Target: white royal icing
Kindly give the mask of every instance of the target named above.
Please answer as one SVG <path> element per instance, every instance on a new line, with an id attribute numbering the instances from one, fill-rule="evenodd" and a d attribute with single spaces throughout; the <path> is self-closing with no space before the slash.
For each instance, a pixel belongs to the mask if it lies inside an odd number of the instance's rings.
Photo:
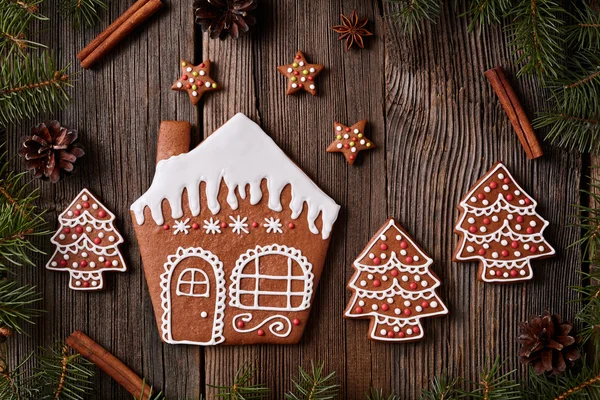
<path id="1" fill-rule="evenodd" d="M 321 214 L 322 224 L 321 234 L 323 239 L 327 239 L 337 218 L 340 206 L 320 189 L 277 145 L 259 126 L 243 114 L 238 113 L 193 150 L 161 161 L 157 164 L 155 177 L 151 186 L 131 207 L 139 225 L 144 224 L 144 209 L 149 206 L 153 220 L 160 226 L 164 223 L 162 200 L 168 200 L 172 213 L 172 218 L 178 219 L 184 216 L 181 197 L 185 188 L 188 195 L 189 206 L 193 217 L 200 214 L 200 196 L 199 189 L 202 181 L 206 184 L 206 196 L 208 207 L 213 214 L 217 214 L 221 208 L 218 198 L 221 181 L 225 183 L 228 189 L 227 204 L 235 211 L 238 207 L 238 196 L 235 189 L 244 189 L 248 184 L 250 188 L 250 203 L 256 205 L 262 198 L 261 181 L 266 178 L 268 191 L 268 206 L 272 211 L 282 212 L 281 193 L 285 185 L 291 185 L 292 197 L 289 205 L 294 220 L 299 217 L 306 202 L 308 224 L 311 232 L 315 234 L 320 233 L 314 222 Z M 245 190 L 238 190 L 240 198 L 245 198 Z"/>
<path id="2" fill-rule="evenodd" d="M 286 316 L 277 314 L 268 317 L 262 321 L 257 326 L 250 328 L 240 328 L 236 325 L 240 320 L 246 324 L 253 319 L 252 313 L 243 313 L 235 316 L 232 320 L 232 324 L 235 331 L 241 333 L 248 333 L 257 330 L 266 324 L 269 324 L 268 330 L 274 335 L 281 338 L 287 337 L 291 333 L 292 327 L 291 321 Z"/>

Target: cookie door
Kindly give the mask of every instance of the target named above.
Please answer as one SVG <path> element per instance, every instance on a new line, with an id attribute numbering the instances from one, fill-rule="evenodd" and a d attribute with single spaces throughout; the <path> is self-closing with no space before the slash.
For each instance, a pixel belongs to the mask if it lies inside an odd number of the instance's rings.
<path id="1" fill-rule="evenodd" d="M 211 253 L 200 248 L 180 249 L 176 255 L 169 257 L 169 262 L 165 265 L 166 271 L 163 277 L 163 309 L 165 314 L 163 318 L 163 339 L 169 343 L 201 344 L 202 345 L 215 344 L 223 341 L 223 314 L 225 298 L 225 283 L 222 263 Z"/>

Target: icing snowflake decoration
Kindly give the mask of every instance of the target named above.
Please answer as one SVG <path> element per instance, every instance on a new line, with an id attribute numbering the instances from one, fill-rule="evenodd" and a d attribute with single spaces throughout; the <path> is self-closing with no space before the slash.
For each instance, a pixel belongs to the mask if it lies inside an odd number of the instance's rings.
<path id="1" fill-rule="evenodd" d="M 355 272 L 348 286 L 354 293 L 345 312 L 346 318 L 370 319 L 370 338 L 374 340 L 397 342 L 418 340 L 424 335 L 420 319 L 447 314 L 448 310 L 435 291 L 440 285 L 440 281 L 430 269 L 433 260 L 427 256 L 401 227 L 397 226 L 394 220 L 390 219 L 379 230 L 353 264 Z"/>
<path id="2" fill-rule="evenodd" d="M 209 220 L 205 220 L 204 222 L 203 229 L 205 230 L 206 234 L 214 234 L 221 233 L 220 225 L 220 221 L 219 220 L 215 220 L 211 217 Z"/>
<path id="3" fill-rule="evenodd" d="M 276 219 L 273 217 L 268 217 L 270 218 L 265 218 L 265 222 L 266 222 L 263 226 L 267 229 L 267 233 L 283 233 L 282 226 L 281 222 L 280 224 L 280 219 Z"/>
<path id="4" fill-rule="evenodd" d="M 231 216 L 229 217 L 232 221 L 233 222 L 228 225 L 233 229 L 233 233 L 237 233 L 239 236 L 243 232 L 247 234 L 249 233 L 248 228 L 247 230 L 248 225 L 246 222 L 248 218 L 244 216 L 243 220 L 239 215 L 234 218 L 235 217 Z"/>
<path id="5" fill-rule="evenodd" d="M 531 279 L 534 275 L 530 263 L 531 259 L 550 257 L 556 252 L 543 237 L 543 232 L 549 223 L 536 213 L 537 203 L 519 185 L 503 164 L 499 162 L 474 185 L 459 205 L 460 215 L 454 231 L 461 236 L 454 257 L 455 261 L 479 260 L 479 279 L 485 282 L 495 283 L 499 282 L 506 283 Z"/>
<path id="6" fill-rule="evenodd" d="M 190 225 L 186 225 L 190 222 L 190 218 L 188 218 L 184 221 L 175 221 L 175 225 L 173 227 L 174 231 L 173 232 L 174 235 L 177 235 L 179 233 L 183 233 L 187 235 L 189 232 Z"/>

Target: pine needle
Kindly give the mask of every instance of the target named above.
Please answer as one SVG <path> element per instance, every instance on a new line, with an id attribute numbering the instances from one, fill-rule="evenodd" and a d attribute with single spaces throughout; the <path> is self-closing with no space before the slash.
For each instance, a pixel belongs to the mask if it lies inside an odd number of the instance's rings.
<path id="1" fill-rule="evenodd" d="M 457 389 L 459 381 L 458 379 L 449 379 L 447 376 L 443 375 L 438 377 L 434 377 L 431 381 L 429 390 L 423 389 L 421 395 L 421 400 L 447 400 L 454 399 L 458 397 L 458 393 Z"/>
<path id="2" fill-rule="evenodd" d="M 339 389 L 339 385 L 335 384 L 335 371 L 325 376 L 323 372 L 324 363 L 320 362 L 315 366 L 314 362 L 311 362 L 311 370 L 308 372 L 299 366 L 299 376 L 294 382 L 295 392 L 289 392 L 285 394 L 285 399 L 290 400 L 323 400 L 334 399 L 337 395 Z"/>
<path id="3" fill-rule="evenodd" d="M 401 399 L 392 392 L 389 396 L 386 397 L 383 393 L 383 389 L 376 389 L 372 387 L 371 386 L 369 393 L 365 393 L 365 399 L 368 400 L 399 400 Z"/>
<path id="4" fill-rule="evenodd" d="M 421 31 L 421 26 L 425 21 L 434 22 L 441 12 L 441 0 L 386 0 L 392 4 L 391 12 L 386 15 L 402 25 L 404 32 L 409 34 L 411 37 L 415 29 L 419 34 Z"/>
<path id="5" fill-rule="evenodd" d="M 60 7 L 61 12 L 68 17 L 72 19 L 75 29 L 79 29 L 81 26 L 88 27 L 94 26 L 100 19 L 100 12 L 107 9 L 107 6 L 105 2 L 101 0 L 62 0 Z"/>
<path id="6" fill-rule="evenodd" d="M 229 400 L 249 400 L 266 398 L 269 393 L 269 389 L 263 384 L 252 384 L 256 370 L 248 363 L 244 363 L 238 370 L 236 373 L 233 384 L 229 386 L 219 386 L 207 385 L 209 386 L 218 389 L 217 398 L 221 398 Z"/>

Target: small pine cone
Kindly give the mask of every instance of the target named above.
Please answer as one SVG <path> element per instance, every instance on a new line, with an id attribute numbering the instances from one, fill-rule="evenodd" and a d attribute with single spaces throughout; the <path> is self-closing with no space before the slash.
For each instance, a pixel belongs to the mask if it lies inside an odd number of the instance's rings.
<path id="1" fill-rule="evenodd" d="M 581 357 L 577 345 L 578 340 L 570 334 L 574 326 L 569 322 L 561 322 L 561 317 L 555 314 L 551 314 L 546 310 L 543 315 L 535 317 L 525 322 L 521 323 L 521 334 L 517 337 L 522 346 L 519 353 L 520 361 L 527 365 L 532 365 L 537 375 L 541 374 L 545 372 L 551 372 L 555 375 L 561 374 L 566 370 L 567 366 L 571 366 Z"/>
<path id="2" fill-rule="evenodd" d="M 6 327 L 0 327 L 0 343 L 4 343 L 7 339 L 13 335 L 13 332 L 10 328 Z"/>
<path id="3" fill-rule="evenodd" d="M 229 34 L 233 39 L 238 39 L 240 33 L 249 31 L 250 27 L 256 23 L 256 19 L 247 12 L 254 10 L 257 6 L 256 0 L 194 0 L 194 12 L 196 24 L 200 25 L 203 31 L 208 32 L 211 39 L 219 38 L 224 40 Z"/>
<path id="4" fill-rule="evenodd" d="M 77 131 L 62 127 L 58 121 L 49 121 L 38 125 L 31 130 L 31 136 L 26 136 L 21 139 L 21 147 L 18 154 L 25 159 L 25 164 L 28 170 L 31 170 L 34 178 L 40 178 L 44 180 L 49 180 L 53 183 L 58 182 L 63 175 L 62 171 L 69 172 L 73 171 L 76 160 L 85 154 L 84 150 L 78 143 L 74 143 L 78 137 Z"/>

